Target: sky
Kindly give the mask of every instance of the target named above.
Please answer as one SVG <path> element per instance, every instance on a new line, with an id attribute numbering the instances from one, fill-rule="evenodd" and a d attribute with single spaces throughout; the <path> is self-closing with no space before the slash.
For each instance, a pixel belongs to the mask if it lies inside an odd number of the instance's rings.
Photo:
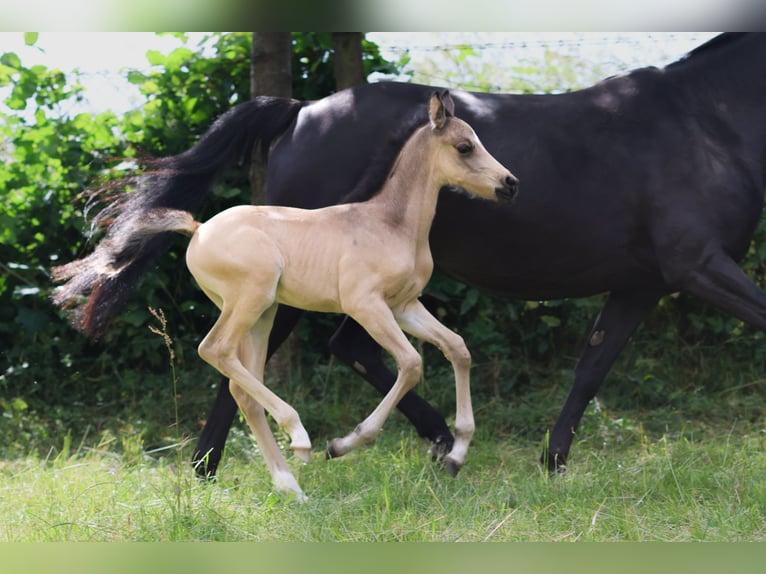
<path id="1" fill-rule="evenodd" d="M 545 49 L 551 49 L 597 63 L 607 76 L 637 67 L 668 64 L 715 34 L 699 32 L 665 33 L 504 32 L 498 33 L 472 32 L 374 32 L 367 37 L 378 44 L 386 58 L 395 59 L 407 49 L 414 64 L 435 56 L 442 47 L 468 43 L 477 47 L 482 59 L 504 62 L 521 58 L 530 61 L 544 57 Z M 142 32 L 41 32 L 35 46 L 26 46 L 21 32 L 0 32 L 0 54 L 8 51 L 15 52 L 25 66 L 40 64 L 68 72 L 75 68 L 81 70 L 87 98 L 83 111 L 98 112 L 111 109 L 118 113 L 139 105 L 141 100 L 138 90 L 124 79 L 126 69 L 149 69 L 145 53 L 151 49 L 167 52 L 182 44 L 177 38 Z M 205 37 L 205 33 L 189 33 L 189 44 L 194 47 Z"/>

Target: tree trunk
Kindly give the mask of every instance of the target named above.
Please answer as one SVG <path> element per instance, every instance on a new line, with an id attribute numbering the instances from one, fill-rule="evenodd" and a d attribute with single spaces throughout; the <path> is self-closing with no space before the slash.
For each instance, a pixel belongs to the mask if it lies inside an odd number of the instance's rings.
<path id="1" fill-rule="evenodd" d="M 361 84 L 365 82 L 364 70 L 362 54 L 362 47 L 363 33 L 359 32 L 333 32 L 334 68 L 337 91 L 350 87 Z"/>
<path id="2" fill-rule="evenodd" d="M 254 32 L 252 39 L 251 64 L 251 97 L 262 95 L 286 97 L 292 97 L 292 73 L 291 66 L 292 44 L 292 36 L 290 32 Z M 266 167 L 260 158 L 262 150 L 254 149 L 250 168 L 251 198 L 253 204 L 265 204 Z"/>
<path id="3" fill-rule="evenodd" d="M 292 34 L 288 32 L 254 32 L 252 38 L 251 65 L 251 98 L 262 95 L 285 97 L 292 97 Z M 290 335 L 269 361 L 266 367 L 266 380 L 280 380 L 284 384 L 288 384 L 292 377 L 293 370 L 292 365 L 300 365 L 299 361 L 293 361 L 294 356 L 299 359 L 299 349 L 297 337 Z M 266 163 L 261 160 L 261 149 L 254 149 L 250 168 L 251 200 L 254 205 L 266 203 L 265 187 L 266 183 Z"/>
<path id="4" fill-rule="evenodd" d="M 292 36 L 290 32 L 254 32 L 253 36 L 251 56 L 251 97 L 262 95 L 292 97 L 292 74 L 291 70 Z"/>

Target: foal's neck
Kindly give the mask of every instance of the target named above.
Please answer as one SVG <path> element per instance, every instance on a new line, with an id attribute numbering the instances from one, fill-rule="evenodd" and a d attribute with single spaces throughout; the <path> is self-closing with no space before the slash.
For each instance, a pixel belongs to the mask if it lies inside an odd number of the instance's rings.
<path id="1" fill-rule="evenodd" d="M 381 210 L 380 216 L 391 225 L 397 228 L 401 234 L 410 236 L 415 242 L 427 244 L 428 236 L 435 212 L 439 191 L 443 184 L 438 177 L 438 170 L 435 169 L 433 156 L 438 142 L 433 141 L 430 127 L 427 125 L 418 129 L 402 148 L 381 190 L 369 201 L 370 206 Z"/>

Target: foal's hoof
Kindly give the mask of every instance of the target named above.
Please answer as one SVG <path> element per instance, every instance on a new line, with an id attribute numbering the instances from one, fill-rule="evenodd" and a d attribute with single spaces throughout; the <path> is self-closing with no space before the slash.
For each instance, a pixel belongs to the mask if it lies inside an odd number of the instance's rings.
<path id="1" fill-rule="evenodd" d="M 447 470 L 452 478 L 456 478 L 461 467 L 461 465 L 449 458 L 444 458 L 444 465 Z"/>
<path id="2" fill-rule="evenodd" d="M 292 449 L 295 456 L 301 460 L 306 463 L 310 462 L 311 450 L 310 448 L 305 448 L 297 447 Z"/>
<path id="3" fill-rule="evenodd" d="M 344 453 L 339 451 L 336 446 L 335 443 L 337 439 L 335 439 L 327 443 L 326 454 L 326 459 L 328 460 L 333 458 L 337 458 L 343 455 Z"/>
<path id="4" fill-rule="evenodd" d="M 439 435 L 432 443 L 430 451 L 431 451 L 432 462 L 443 459 L 451 451 L 454 444 L 454 437 L 451 435 Z"/>

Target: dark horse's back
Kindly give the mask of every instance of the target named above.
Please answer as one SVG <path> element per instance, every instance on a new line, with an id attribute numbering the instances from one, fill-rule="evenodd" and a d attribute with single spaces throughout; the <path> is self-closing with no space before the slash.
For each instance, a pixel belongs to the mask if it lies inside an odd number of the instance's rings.
<path id="1" fill-rule="evenodd" d="M 537 299 L 584 296 L 646 284 L 674 289 L 673 280 L 684 262 L 658 257 L 658 250 L 673 250 L 681 241 L 703 248 L 711 240 L 719 241 L 730 256 L 738 260 L 745 252 L 760 215 L 763 198 L 763 179 L 752 180 L 760 165 L 748 166 L 736 141 L 730 148 L 719 144 L 726 133 L 705 134 L 706 130 L 716 131 L 715 118 L 700 126 L 695 91 L 683 78 L 683 70 L 647 68 L 606 80 L 589 88 L 561 95 L 502 95 L 453 91 L 457 115 L 472 125 L 490 152 L 520 177 L 520 193 L 513 207 L 501 206 L 448 191 L 443 192 L 430 237 L 436 266 L 444 273 L 478 287 L 523 298 Z M 335 203 L 359 178 L 385 136 L 434 90 L 431 86 L 385 83 L 362 86 L 339 93 L 302 108 L 294 126 L 271 153 L 267 195 L 272 203 L 314 208 Z M 731 182 L 750 184 L 750 193 L 744 195 L 738 190 L 732 204 L 707 201 L 729 188 Z M 384 99 L 387 114 L 376 112 Z"/>

